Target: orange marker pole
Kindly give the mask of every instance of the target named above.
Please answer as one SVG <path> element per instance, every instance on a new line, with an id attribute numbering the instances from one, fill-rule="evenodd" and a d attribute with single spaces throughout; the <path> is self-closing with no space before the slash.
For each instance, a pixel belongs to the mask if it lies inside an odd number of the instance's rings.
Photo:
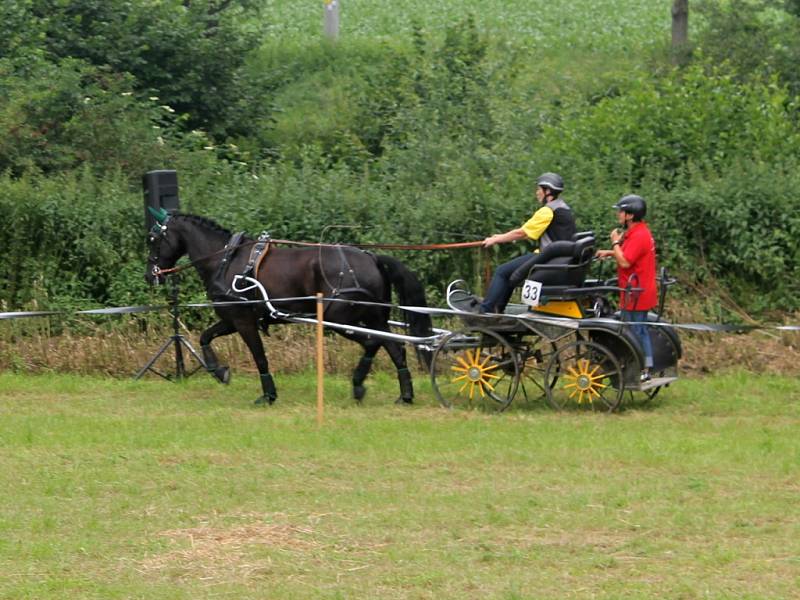
<path id="1" fill-rule="evenodd" d="M 324 309 L 322 293 L 316 293 L 316 299 L 317 333 L 316 337 L 317 345 L 316 359 L 317 367 L 317 423 L 320 427 L 323 423 L 324 405 L 324 371 L 323 332 L 323 317 Z"/>

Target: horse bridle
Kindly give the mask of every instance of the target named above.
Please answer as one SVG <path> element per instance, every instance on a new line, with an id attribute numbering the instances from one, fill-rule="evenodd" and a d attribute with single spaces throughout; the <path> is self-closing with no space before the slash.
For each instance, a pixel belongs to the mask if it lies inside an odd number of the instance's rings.
<path id="1" fill-rule="evenodd" d="M 151 272 L 155 285 L 159 285 L 159 281 L 161 277 L 166 271 L 158 266 L 159 257 L 160 257 L 161 244 L 167 231 L 167 223 L 170 217 L 166 217 L 163 222 L 154 224 L 149 233 L 149 242 L 152 250 L 148 258 L 148 263 L 152 262 L 153 266 Z"/>
<path id="2" fill-rule="evenodd" d="M 151 229 L 149 233 L 149 243 L 154 246 L 154 250 L 148 257 L 148 262 L 152 261 L 154 265 L 151 272 L 157 285 L 161 276 L 178 272 L 190 267 L 195 264 L 202 261 L 226 252 L 227 247 L 196 259 L 192 260 L 188 263 L 168 268 L 162 268 L 157 265 L 160 255 L 160 250 L 167 231 L 167 225 L 171 218 L 171 215 L 165 215 L 163 220 L 155 224 Z M 251 241 L 241 245 L 251 245 L 256 243 L 256 241 Z"/>

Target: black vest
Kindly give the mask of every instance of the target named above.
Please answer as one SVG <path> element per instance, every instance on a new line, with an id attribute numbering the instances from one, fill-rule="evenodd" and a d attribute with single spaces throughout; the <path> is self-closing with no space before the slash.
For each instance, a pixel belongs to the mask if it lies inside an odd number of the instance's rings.
<path id="1" fill-rule="evenodd" d="M 552 209 L 554 214 L 553 219 L 539 240 L 539 246 L 541 250 L 554 241 L 571 240 L 573 236 L 577 231 L 574 216 L 570 208 L 563 199 L 558 198 L 545 205 Z"/>

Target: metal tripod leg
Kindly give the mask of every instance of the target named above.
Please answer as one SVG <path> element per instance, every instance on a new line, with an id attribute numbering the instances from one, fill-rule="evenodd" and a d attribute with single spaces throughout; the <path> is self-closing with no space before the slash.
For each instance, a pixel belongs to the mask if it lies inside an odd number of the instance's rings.
<path id="1" fill-rule="evenodd" d="M 179 333 L 179 305 L 178 301 L 179 291 L 179 279 L 174 275 L 171 279 L 172 286 L 170 298 L 170 312 L 172 316 L 173 334 L 162 345 L 156 353 L 135 376 L 136 380 L 140 379 L 148 370 L 169 381 L 179 380 L 189 377 L 202 368 L 208 371 L 207 364 L 185 337 Z M 175 347 L 175 375 L 160 372 L 152 366 L 173 343 Z M 200 365 L 188 373 L 186 369 L 183 352 L 184 346 Z"/>
<path id="2" fill-rule="evenodd" d="M 177 334 L 170 336 L 139 372 L 135 375 L 134 379 L 139 380 L 148 370 L 169 381 L 178 380 L 189 377 L 202 368 L 207 370 L 207 365 L 188 340 L 182 335 Z M 175 375 L 160 372 L 153 367 L 155 363 L 168 348 L 174 344 L 175 346 Z M 185 365 L 183 351 L 184 346 L 199 365 L 191 371 L 187 372 Z"/>

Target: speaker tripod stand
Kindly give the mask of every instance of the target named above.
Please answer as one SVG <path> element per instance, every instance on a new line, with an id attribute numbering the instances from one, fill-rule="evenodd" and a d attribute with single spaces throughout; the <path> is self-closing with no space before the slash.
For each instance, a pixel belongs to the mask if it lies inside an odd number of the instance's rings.
<path id="1" fill-rule="evenodd" d="M 178 276 L 174 274 L 169 277 L 171 287 L 170 294 L 169 311 L 172 317 L 173 334 L 164 342 L 160 348 L 149 360 L 135 376 L 134 379 L 139 380 L 148 370 L 169 381 L 181 380 L 189 377 L 201 369 L 207 369 L 207 365 L 188 340 L 180 332 L 180 324 L 179 320 L 180 310 L 178 299 L 180 281 Z M 173 345 L 175 361 L 174 375 L 170 373 L 164 373 L 153 367 L 156 361 Z M 191 371 L 187 370 L 184 358 L 184 348 L 199 364 Z"/>

